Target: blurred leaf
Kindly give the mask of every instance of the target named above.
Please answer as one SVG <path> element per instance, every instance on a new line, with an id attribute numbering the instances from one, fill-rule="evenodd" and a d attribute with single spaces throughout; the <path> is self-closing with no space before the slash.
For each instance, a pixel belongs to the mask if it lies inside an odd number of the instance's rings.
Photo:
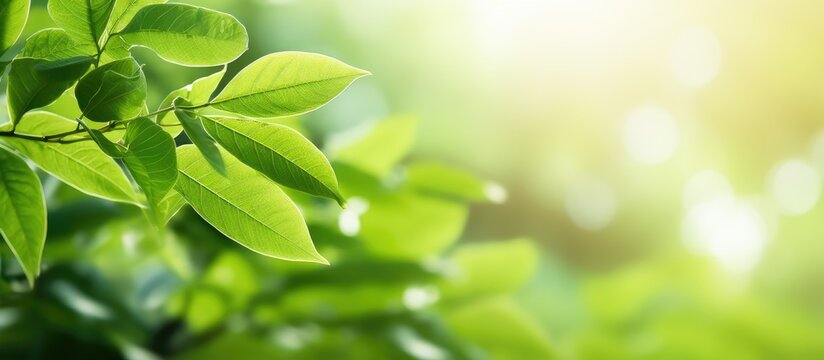
<path id="1" fill-rule="evenodd" d="M 340 205 L 345 202 L 339 191 L 334 171 L 326 158 L 310 141 L 294 130 L 283 125 L 247 120 L 241 120 L 218 117 L 201 117 L 205 120 L 203 124 L 206 129 L 222 146 L 245 164 L 259 171 L 271 179 L 283 185 L 315 195 L 335 199 Z"/>
<path id="2" fill-rule="evenodd" d="M 174 358 L 176 360 L 222 360 L 228 357 L 251 360 L 265 360 L 281 358 L 285 356 L 265 342 L 244 334 L 233 334 L 229 333 L 221 336 L 214 340 L 205 344 L 190 350 Z"/>
<path id="3" fill-rule="evenodd" d="M 57 62 L 52 62 L 43 59 L 19 58 L 12 61 L 9 75 L 7 92 L 8 100 L 8 105 L 12 123 L 16 124 L 27 111 L 48 105 L 60 97 L 63 92 L 71 87 L 86 71 L 94 59 L 87 57 L 76 57 L 68 60 L 61 60 Z"/>
<path id="4" fill-rule="evenodd" d="M 514 292 L 526 283 L 534 273 L 537 267 L 538 259 L 538 251 L 529 239 L 516 239 L 505 241 L 467 244 L 459 247 L 452 256 L 457 272 L 451 277 L 444 280 L 441 285 L 443 298 L 453 300 L 508 293 Z"/>
<path id="5" fill-rule="evenodd" d="M 46 211 L 41 184 L 36 174 L 31 170 L 23 159 L 0 146 L 0 203 L 0 234 L 4 238 L 24 270 L 29 282 L 32 286 L 40 271 L 40 263 L 46 235 Z"/>
<path id="6" fill-rule="evenodd" d="M 215 172 L 194 146 L 187 145 L 178 148 L 179 177 L 176 188 L 198 214 L 229 238 L 254 251 L 264 255 L 286 260 L 316 262 L 326 264 L 327 262 L 315 249 L 301 214 L 292 201 L 274 184 L 227 153 L 221 153 L 226 163 L 226 177 Z"/>
<path id="7" fill-rule="evenodd" d="M 397 192 L 368 199 L 368 210 L 360 217 L 361 225 L 360 235 L 363 239 L 367 249 L 374 254 L 384 257 L 406 259 L 419 259 L 440 252 L 456 241 L 462 232 L 469 211 L 465 205 L 431 197 L 418 195 L 407 192 Z"/>
<path id="8" fill-rule="evenodd" d="M 145 108 L 145 102 L 147 91 L 146 81 L 141 68 L 134 59 L 128 58 L 103 65 L 93 70 L 79 81 L 75 91 L 76 97 L 85 117 L 92 121 L 103 122 L 117 120 L 130 119 L 139 115 Z"/>
<path id="9" fill-rule="evenodd" d="M 446 320 L 452 330 L 456 332 L 457 336 L 481 348 L 490 359 L 555 359 L 553 348 L 546 335 L 530 317 L 519 309 L 509 298 L 490 298 L 468 304 L 452 309 L 445 314 Z"/>
<path id="10" fill-rule="evenodd" d="M 48 0 L 48 10 L 51 17 L 59 26 L 66 30 L 67 33 L 79 46 L 90 47 L 95 55 L 97 53 L 98 43 L 103 33 L 116 0 L 90 0 L 82 1 L 60 0 Z"/>
<path id="11" fill-rule="evenodd" d="M 105 199 L 135 204 L 139 203 L 130 183 L 117 164 L 105 154 L 92 142 L 77 142 L 69 144 L 49 143 L 12 138 L 4 138 L 8 143 L 45 171 L 53 175 L 67 184 L 85 193 Z M 36 135 L 52 134 L 75 130 L 76 126 L 74 122 L 54 114 L 43 112 L 35 112 L 26 116 L 26 121 L 21 123 L 17 130 L 20 133 Z"/>
<path id="12" fill-rule="evenodd" d="M 165 215 L 159 213 L 160 204 L 164 198 L 174 185 L 177 178 L 177 165 L 175 151 L 175 144 L 172 138 L 157 125 L 147 118 L 140 118 L 136 120 L 129 122 L 124 140 L 128 150 L 123 160 L 125 165 L 137 184 L 145 194 L 156 219 L 160 222 Z"/>
<path id="13" fill-rule="evenodd" d="M 29 14 L 30 0 L 0 0 L 0 55 L 3 55 L 8 49 L 14 45 L 25 27 Z"/>
<path id="14" fill-rule="evenodd" d="M 212 10 L 184 4 L 154 4 L 141 8 L 127 26 L 120 32 L 120 36 L 128 43 L 150 48 L 166 61 L 187 66 L 213 66 L 228 63 L 234 60 L 247 50 L 248 40 L 245 27 L 230 15 Z"/>
<path id="15" fill-rule="evenodd" d="M 477 201 L 484 202 L 490 200 L 486 192 L 489 185 L 485 182 L 476 177 L 471 173 L 436 163 L 415 163 L 407 166 L 407 183 L 410 188 L 423 193 L 439 196 L 449 199 L 464 201 Z"/>
<path id="16" fill-rule="evenodd" d="M 63 29 L 52 28 L 54 29 L 44 29 L 35 33 L 28 38 L 22 51 L 17 57 L 27 57 L 50 60 L 64 59 L 88 55 L 93 55 L 93 53 L 87 52 L 81 47 L 77 46 Z"/>
<path id="17" fill-rule="evenodd" d="M 225 175 L 225 165 L 214 139 L 209 135 L 204 127 L 203 119 L 206 118 L 194 113 L 179 109 L 174 110 L 176 116 L 190 140 L 198 149 L 211 166 L 219 173 Z M 180 97 L 178 100 L 182 100 Z"/>
<path id="18" fill-rule="evenodd" d="M 258 279 L 256 274 L 246 259 L 238 254 L 231 252 L 224 252 L 218 256 L 218 258 L 210 264 L 209 268 L 204 272 L 201 284 L 212 289 L 217 289 L 223 292 L 229 301 L 227 305 L 233 309 L 242 310 L 247 304 L 253 295 L 259 291 Z"/>
<path id="19" fill-rule="evenodd" d="M 333 58 L 317 54 L 296 52 L 280 52 L 267 55 L 256 60 L 241 70 L 211 102 L 214 108 L 247 116 L 260 118 L 285 116 L 302 114 L 316 109 L 330 101 L 356 79 L 370 73 L 350 66 Z"/>
<path id="20" fill-rule="evenodd" d="M 375 176 L 384 177 L 408 154 L 414 142 L 417 120 L 410 117 L 394 117 L 377 123 L 368 134 L 354 143 L 335 152 L 334 160 L 347 163 Z"/>

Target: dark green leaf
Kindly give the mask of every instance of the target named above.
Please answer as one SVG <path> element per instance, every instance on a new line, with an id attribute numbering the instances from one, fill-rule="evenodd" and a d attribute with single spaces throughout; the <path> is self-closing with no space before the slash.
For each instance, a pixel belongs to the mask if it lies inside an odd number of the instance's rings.
<path id="1" fill-rule="evenodd" d="M 175 113 L 188 137 L 203 155 L 212 167 L 220 173 L 225 175 L 225 165 L 214 139 L 208 134 L 204 128 L 202 117 L 200 115 L 180 109 L 176 109 Z"/>
<path id="2" fill-rule="evenodd" d="M 8 105 L 12 123 L 17 123 L 27 111 L 48 105 L 60 97 L 63 92 L 71 87 L 86 71 L 93 61 L 91 57 L 77 57 L 53 62 L 43 59 L 21 58 L 12 61 L 9 76 L 7 92 L 8 96 Z"/>
<path id="3" fill-rule="evenodd" d="M 147 118 L 139 118 L 133 121 L 129 122 L 124 140 L 128 150 L 123 160 L 126 167 L 142 191 L 145 193 L 151 209 L 156 213 L 159 205 L 169 191 L 174 185 L 177 178 L 177 165 L 174 140 L 156 124 Z"/>
<path id="4" fill-rule="evenodd" d="M 105 64 L 92 71 L 80 80 L 75 90 L 76 97 L 85 117 L 91 120 L 100 122 L 133 118 L 139 115 L 145 108 L 145 102 L 147 91 L 146 81 L 141 68 L 134 59 L 128 58 Z"/>

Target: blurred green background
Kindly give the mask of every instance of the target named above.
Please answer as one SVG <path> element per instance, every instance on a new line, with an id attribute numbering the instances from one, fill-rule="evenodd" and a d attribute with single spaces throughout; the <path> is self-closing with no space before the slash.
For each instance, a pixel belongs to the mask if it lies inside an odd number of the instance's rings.
<path id="1" fill-rule="evenodd" d="M 16 289 L 0 311 L 0 347 L 8 345 L 11 354 L 49 357 L 65 345 L 88 357 L 284 358 L 717 359 L 824 359 L 824 276 L 821 191 L 824 172 L 824 26 L 824 3 L 800 1 L 421 0 L 186 0 L 235 15 L 249 30 L 251 50 L 231 66 L 224 82 L 249 62 L 272 51 L 295 50 L 323 53 L 372 72 L 324 108 L 298 119 L 281 120 L 299 127 L 331 156 L 347 195 L 356 197 L 344 213 L 308 199 L 303 209 L 314 222 L 313 237 L 334 266 L 323 270 L 256 257 L 219 238 L 187 209 L 179 215 L 165 241 L 145 240 L 137 210 L 91 200 L 53 182 L 49 230 L 46 255 L 54 265 L 32 294 Z M 407 173 L 395 166 L 409 146 L 403 165 L 436 161 L 492 181 L 481 190 L 489 200 L 464 205 L 378 190 Z M 168 93 L 216 69 L 187 69 L 164 63 L 148 50 L 136 49 L 150 83 L 150 109 Z M 44 1 L 36 1 L 25 36 L 50 24 Z M 454 284 L 444 284 L 442 265 L 471 274 Z M 372 129 L 373 143 L 354 151 L 351 142 Z M 448 179 L 417 168 L 426 181 Z M 390 159 L 362 160 L 379 152 Z M 380 245 L 393 236 L 403 245 Z"/>

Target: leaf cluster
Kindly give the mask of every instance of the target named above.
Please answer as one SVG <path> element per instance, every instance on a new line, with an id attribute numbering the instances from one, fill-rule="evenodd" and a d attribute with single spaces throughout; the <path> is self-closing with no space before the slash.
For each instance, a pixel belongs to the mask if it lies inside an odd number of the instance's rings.
<path id="1" fill-rule="evenodd" d="M 0 231 L 32 284 L 39 273 L 46 234 L 46 210 L 41 183 L 27 161 L 79 191 L 96 197 L 138 206 L 160 230 L 184 204 L 189 204 L 204 219 L 229 238 L 261 255 L 288 260 L 328 263 L 316 250 L 301 212 L 282 186 L 345 204 L 334 170 L 322 152 L 299 132 L 264 119 L 304 114 L 325 105 L 366 72 L 324 55 L 298 52 L 283 52 L 266 55 L 247 65 L 218 92 L 227 65 L 248 50 L 247 29 L 232 15 L 205 8 L 159 0 L 49 0 L 48 13 L 59 28 L 42 29 L 30 36 L 8 64 L 7 96 L 10 122 L 0 128 Z M 222 67 L 218 71 L 168 95 L 159 108 L 152 110 L 145 104 L 149 85 L 142 67 L 129 50 L 135 47 L 146 47 L 168 62 L 189 67 Z M 30 0 L 0 0 L 0 52 L 7 53 L 23 31 L 30 7 Z M 183 132 L 193 145 L 176 146 L 175 138 Z M 70 103 L 72 111 L 48 108 L 57 101 Z"/>

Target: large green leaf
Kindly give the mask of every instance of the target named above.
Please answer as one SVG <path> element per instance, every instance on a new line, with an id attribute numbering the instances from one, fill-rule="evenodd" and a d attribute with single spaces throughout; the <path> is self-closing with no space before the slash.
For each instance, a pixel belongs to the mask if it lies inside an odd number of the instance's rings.
<path id="1" fill-rule="evenodd" d="M 147 91 L 146 80 L 141 68 L 134 59 L 128 58 L 109 63 L 95 69 L 81 79 L 76 86 L 75 94 L 81 109 L 85 117 L 93 121 L 103 122 L 114 120 L 130 119 L 140 114 L 145 108 L 145 102 Z"/>
<path id="2" fill-rule="evenodd" d="M 17 123 L 27 111 L 48 105 L 60 97 L 63 92 L 68 89 L 84 74 L 94 60 L 89 57 L 73 57 L 73 58 L 50 61 L 43 59 L 19 58 L 12 61 L 9 75 L 7 92 L 8 96 L 8 106 L 12 123 Z"/>
<path id="3" fill-rule="evenodd" d="M 248 42 L 246 30 L 233 16 L 212 10 L 184 4 L 155 4 L 143 7 L 136 13 L 131 21 L 119 34 L 127 43 L 150 48 L 166 61 L 188 66 L 212 66 L 228 63 L 236 59 L 247 50 Z"/>
<path id="4" fill-rule="evenodd" d="M 109 34 L 114 33 L 124 28 L 134 17 L 140 9 L 148 5 L 165 3 L 167 0 L 117 0 L 112 11 L 106 30 Z"/>
<path id="5" fill-rule="evenodd" d="M 215 172 L 195 147 L 190 144 L 178 148 L 179 177 L 175 187 L 198 214 L 229 238 L 254 251 L 267 256 L 288 260 L 314 262 L 328 264 L 326 260 L 317 252 L 310 238 L 308 230 L 299 210 L 284 192 L 273 183 L 226 152 L 222 153 L 226 166 L 227 175 L 225 177 Z"/>
<path id="6" fill-rule="evenodd" d="M 21 265 L 30 283 L 33 284 L 35 277 L 39 274 L 41 257 L 46 237 L 46 208 L 41 184 L 36 174 L 31 170 L 23 159 L 0 146 L 0 189 L 0 234 L 4 238 Z"/>
<path id="7" fill-rule="evenodd" d="M 373 129 L 356 142 L 334 152 L 334 160 L 344 162 L 372 175 L 380 177 L 386 176 L 408 153 L 414 144 L 417 122 L 416 118 L 408 117 L 393 117 L 377 123 Z"/>
<path id="8" fill-rule="evenodd" d="M 124 163 L 137 184 L 146 195 L 150 207 L 157 217 L 157 210 L 161 202 L 174 185 L 177 178 L 177 167 L 174 140 L 156 124 L 147 118 L 139 118 L 133 121 L 129 122 L 125 136 L 123 140 L 128 149 L 123 159 Z"/>
<path id="9" fill-rule="evenodd" d="M 3 139 L 41 168 L 69 185 L 85 193 L 105 199 L 128 203 L 139 204 L 137 197 L 129 181 L 116 163 L 104 153 L 100 149 L 94 142 L 88 141 L 76 142 L 67 144 L 50 143 L 7 137 Z M 55 114 L 44 112 L 32 112 L 26 116 L 17 129 L 19 133 L 35 135 L 47 135 L 60 133 L 76 129 L 76 123 Z"/>
<path id="10" fill-rule="evenodd" d="M 314 110 L 330 101 L 358 78 L 369 74 L 368 72 L 348 65 L 333 58 L 317 54 L 298 52 L 281 52 L 267 55 L 255 61 L 240 71 L 212 101 L 213 107 L 251 117 L 263 118 L 296 115 Z"/>
<path id="11" fill-rule="evenodd" d="M 115 0 L 48 0 L 48 11 L 52 19 L 61 27 L 66 30 L 68 34 L 79 46 L 90 47 L 97 51 L 99 45 L 98 43 L 104 31 L 110 15 L 114 6 Z"/>
<path id="12" fill-rule="evenodd" d="M 191 141 L 199 150 L 213 168 L 221 174 L 225 174 L 225 165 L 214 139 L 206 131 L 203 124 L 203 118 L 198 114 L 180 109 L 176 109 L 175 113 L 188 137 Z"/>
<path id="13" fill-rule="evenodd" d="M 35 33 L 28 38 L 22 51 L 17 57 L 27 57 L 50 60 L 63 59 L 94 54 L 83 50 L 83 47 L 79 47 L 68 35 L 65 30 L 53 28 L 51 29 L 44 29 Z"/>
<path id="14" fill-rule="evenodd" d="M 0 0 L 0 55 L 13 46 L 19 37 L 23 30 L 27 21 L 30 7 L 30 0 Z"/>
<path id="15" fill-rule="evenodd" d="M 296 131 L 283 125 L 247 120 L 241 120 L 217 117 L 211 118 L 203 117 L 206 130 L 227 150 L 244 163 L 275 181 L 286 186 L 312 194 L 334 199 L 342 205 L 345 201 L 339 191 L 336 177 L 331 166 L 323 154 L 311 142 Z"/>

